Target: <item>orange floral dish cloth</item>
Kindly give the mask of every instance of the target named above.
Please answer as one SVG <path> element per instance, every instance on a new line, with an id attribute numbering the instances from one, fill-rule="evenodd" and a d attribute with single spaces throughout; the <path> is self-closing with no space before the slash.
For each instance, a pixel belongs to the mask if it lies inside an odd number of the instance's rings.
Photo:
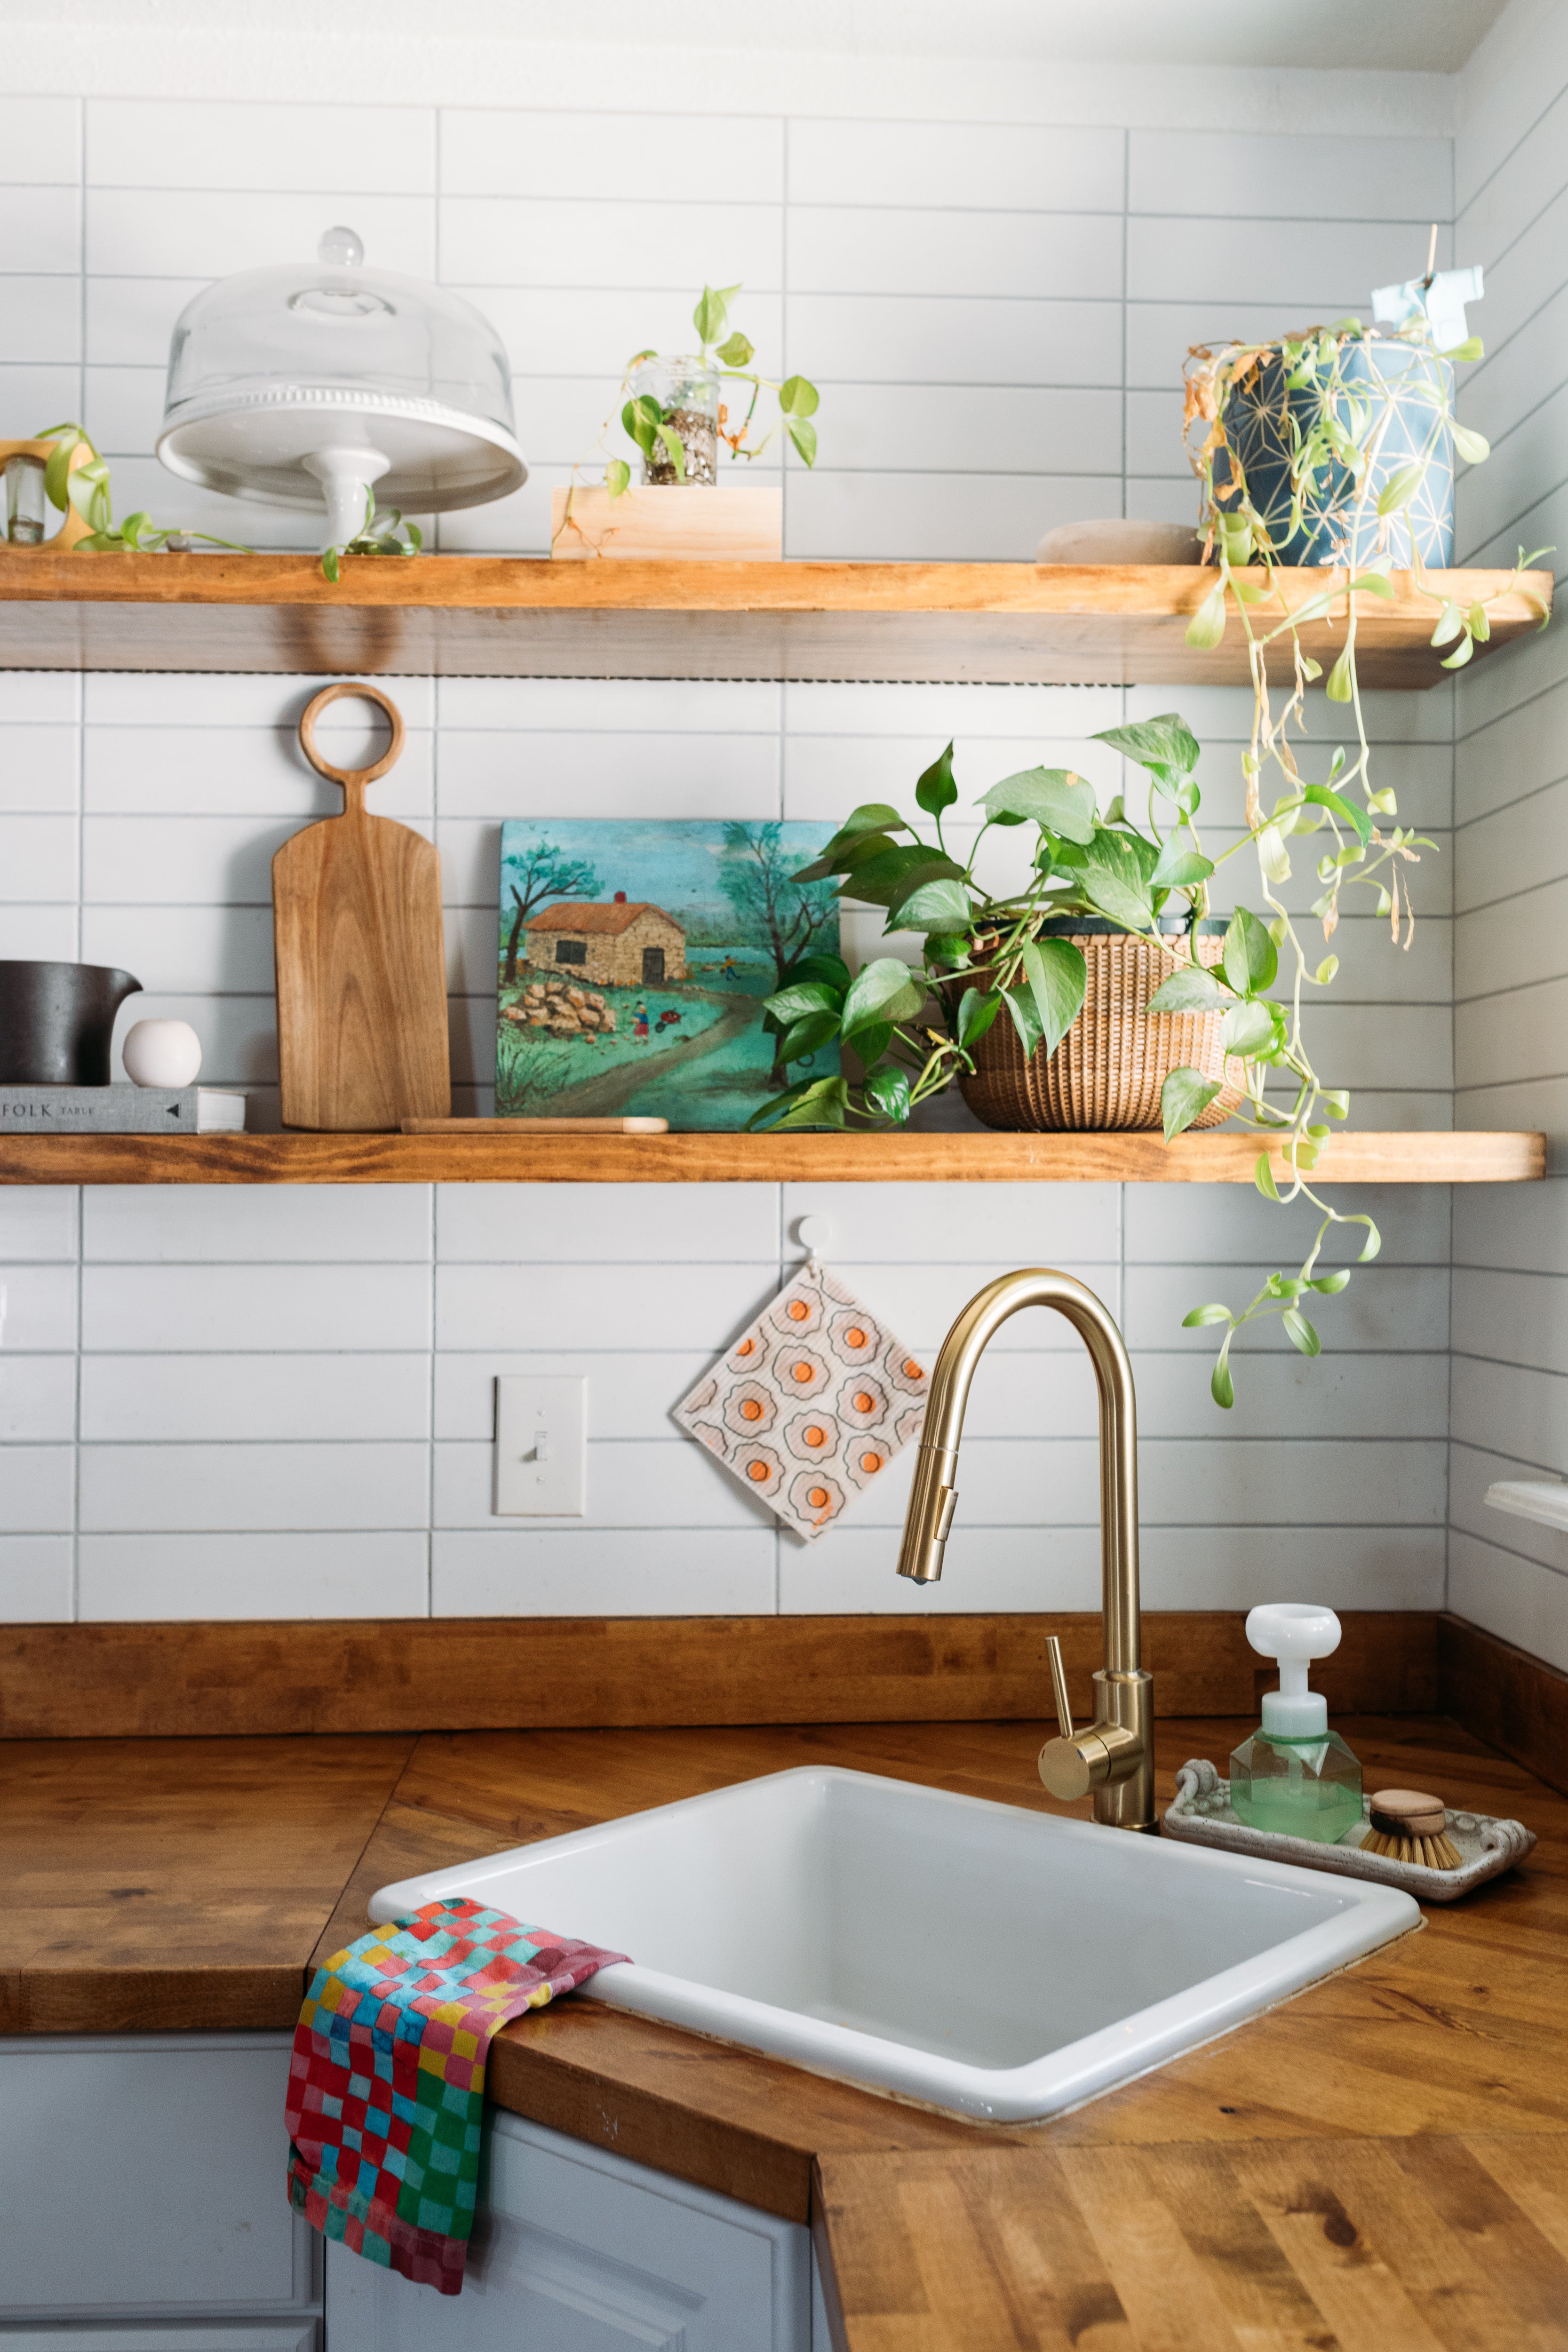
<path id="1" fill-rule="evenodd" d="M 673 1419 L 807 1542 L 819 1538 L 921 1430 L 929 1370 L 841 1283 L 813 1258 L 802 1267 L 674 1410 Z"/>

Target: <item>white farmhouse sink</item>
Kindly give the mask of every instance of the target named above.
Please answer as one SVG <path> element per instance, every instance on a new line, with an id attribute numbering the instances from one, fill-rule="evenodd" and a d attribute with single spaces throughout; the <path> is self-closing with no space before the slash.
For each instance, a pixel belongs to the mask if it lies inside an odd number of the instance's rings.
<path id="1" fill-rule="evenodd" d="M 1052 2116 L 1188 2050 L 1419 1924 L 1417 1905 L 1405 1894 L 844 1769 L 801 1768 L 381 1888 L 369 1908 L 380 1924 L 437 1896 L 459 1895 L 634 1957 L 592 1979 L 591 1997 L 884 2090 L 980 2117 L 1011 2120 Z"/>

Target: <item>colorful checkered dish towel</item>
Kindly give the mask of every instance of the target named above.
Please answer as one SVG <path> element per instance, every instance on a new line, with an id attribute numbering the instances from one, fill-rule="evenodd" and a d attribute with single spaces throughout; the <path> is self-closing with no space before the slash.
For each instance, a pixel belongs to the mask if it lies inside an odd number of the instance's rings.
<path id="1" fill-rule="evenodd" d="M 296 2027 L 285 2117 L 290 2137 L 289 2200 L 317 2229 L 373 2262 L 449 2295 L 459 2293 L 476 2207 L 486 2065 L 490 2039 L 510 2018 L 579 1987 L 603 1967 L 628 1957 L 570 1939 L 461 1898 L 435 1900 L 362 1937 L 317 1969 Z"/>

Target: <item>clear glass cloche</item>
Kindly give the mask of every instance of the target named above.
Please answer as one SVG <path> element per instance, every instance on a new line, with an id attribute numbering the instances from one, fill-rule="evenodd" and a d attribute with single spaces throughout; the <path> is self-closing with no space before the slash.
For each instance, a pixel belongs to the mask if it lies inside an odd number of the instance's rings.
<path id="1" fill-rule="evenodd" d="M 418 514 L 465 508 L 503 497 L 527 478 L 516 438 L 508 358 L 495 330 L 470 303 L 436 284 L 364 268 L 363 245 L 353 230 L 336 226 L 321 238 L 318 264 L 250 269 L 216 281 L 186 305 L 174 327 L 159 458 L 175 474 L 226 494 L 279 506 L 327 510 L 327 544 L 342 544 L 364 528 L 368 501 Z"/>

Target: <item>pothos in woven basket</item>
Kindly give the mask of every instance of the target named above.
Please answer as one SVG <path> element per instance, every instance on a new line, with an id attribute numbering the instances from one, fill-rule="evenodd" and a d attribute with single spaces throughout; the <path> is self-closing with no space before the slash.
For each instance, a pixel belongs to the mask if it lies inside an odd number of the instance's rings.
<path id="1" fill-rule="evenodd" d="M 1119 795 L 1100 815 L 1092 786 L 1070 770 L 1037 768 L 1006 777 L 981 797 L 982 822 L 962 857 L 943 835 L 943 815 L 958 802 L 951 745 L 917 782 L 914 801 L 932 824 L 929 836 L 887 803 L 856 808 L 804 878 L 835 876 L 843 898 L 882 907 L 886 931 L 922 934 L 919 961 L 879 957 L 852 976 L 837 958 L 806 957 L 766 1003 L 778 1074 L 835 1039 L 854 1049 L 865 1075 L 784 1082 L 750 1123 L 773 1127 L 896 1126 L 955 1081 L 972 1081 L 991 1025 L 1005 1016 L 1033 1065 L 1055 1055 L 1085 1000 L 1086 961 L 1060 919 L 1098 919 L 1157 946 L 1174 966 L 1146 1001 L 1151 1014 L 1219 1014 L 1224 1067 L 1175 1066 L 1163 1078 L 1159 1113 L 1167 1141 L 1208 1118 L 1240 1073 L 1235 1116 L 1260 1134 L 1257 1189 L 1283 1206 L 1305 1199 L 1319 1218 L 1298 1273 L 1274 1272 L 1245 1307 L 1194 1307 L 1184 1325 L 1223 1328 L 1210 1391 L 1223 1408 L 1235 1402 L 1231 1346 L 1241 1328 L 1275 1313 L 1299 1351 L 1314 1358 L 1321 1346 L 1305 1304 L 1345 1289 L 1351 1269 L 1317 1270 L 1331 1226 L 1363 1227 L 1363 1263 L 1382 1247 L 1371 1216 L 1333 1207 L 1312 1188 L 1319 1147 L 1351 1108 L 1348 1092 L 1325 1083 L 1308 1049 L 1303 1009 L 1337 974 L 1338 957 L 1310 951 L 1284 901 L 1292 839 L 1321 835 L 1312 915 L 1331 941 L 1346 889 L 1369 889 L 1396 946 L 1409 947 L 1414 927 L 1406 869 L 1435 845 L 1398 823 L 1394 790 L 1374 782 L 1356 667 L 1357 595 L 1389 597 L 1396 561 L 1434 604 L 1433 642 L 1457 669 L 1489 633 L 1485 602 L 1462 611 L 1426 586 L 1415 516 L 1446 503 L 1433 477 L 1488 455 L 1485 442 L 1455 425 L 1452 360 L 1480 357 L 1479 341 L 1437 354 L 1424 317 L 1398 336 L 1369 338 L 1354 320 L 1270 343 L 1192 354 L 1187 413 L 1204 435 L 1192 457 L 1203 488 L 1205 553 L 1216 576 L 1186 633 L 1191 646 L 1214 647 L 1233 617 L 1245 631 L 1255 703 L 1244 760 L 1245 832 L 1211 856 L 1198 835 L 1200 745 L 1177 713 L 1103 731 L 1097 738 L 1148 777 L 1147 814 L 1135 823 Z M 1335 748 L 1325 782 L 1302 778 L 1291 738 L 1305 733 L 1305 688 L 1322 670 L 1300 642 L 1302 625 L 1323 621 L 1344 630 L 1326 694 L 1354 717 L 1354 751 Z M 1246 849 L 1257 855 L 1261 910 L 1237 903 L 1212 968 L 1197 945 L 1216 875 Z M 1241 425 L 1256 422 L 1256 388 L 1267 370 L 1280 388 L 1267 499 L 1253 496 Z M 976 879 L 975 863 L 994 828 L 1031 827 L 1026 880 L 993 895 Z M 1306 544 L 1326 570 L 1321 592 L 1291 608 L 1275 573 Z M 1289 658 L 1289 681 L 1277 711 L 1270 692 L 1269 656 Z M 1272 768 L 1278 794 L 1266 809 L 1263 780 Z M 1405 443 L 1394 463 L 1395 414 Z"/>

